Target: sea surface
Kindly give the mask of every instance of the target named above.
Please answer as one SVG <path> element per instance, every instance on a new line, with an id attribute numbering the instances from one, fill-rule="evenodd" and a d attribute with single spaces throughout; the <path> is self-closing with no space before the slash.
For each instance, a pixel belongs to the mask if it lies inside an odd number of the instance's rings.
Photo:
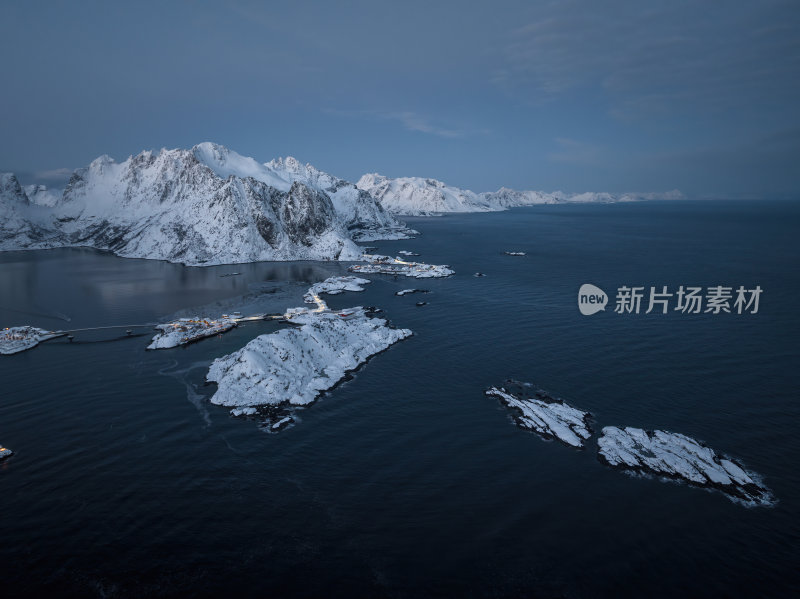
<path id="1" fill-rule="evenodd" d="M 201 268 L 117 257 L 87 249 L 0 253 L 0 327 L 28 324 L 54 330 L 130 324 L 130 337 L 121 328 L 79 332 L 13 356 L 0 356 L 0 442 L 16 453 L 0 464 L 0 596 L 157 597 L 161 596 L 346 597 L 789 597 L 800 588 L 800 358 L 800 202 L 710 201 L 531 207 L 500 213 L 407 219 L 422 235 L 409 241 L 375 242 L 379 252 L 415 251 L 426 262 L 452 265 L 457 275 L 430 281 L 374 275 L 365 292 L 328 296 L 330 306 L 379 305 L 393 324 L 416 333 L 373 359 L 309 408 L 296 411 L 296 424 L 275 435 L 208 402 L 215 388 L 203 382 L 210 361 L 285 325 L 258 321 L 183 348 L 145 352 L 155 323 L 179 316 L 282 310 L 300 305 L 308 285 L 347 270 L 338 263 L 267 263 Z M 509 412 L 483 391 L 510 378 L 530 382 L 592 414 L 595 432 L 608 425 L 658 428 L 693 436 L 758 473 L 777 499 L 772 507 L 745 507 L 716 492 L 615 471 L 597 461 L 595 434 L 581 451 L 517 428 Z M 683 286 L 762 287 L 758 314 L 614 313 L 614 295 L 620 286 Z M 579 314 L 576 291 L 584 283 L 596 284 L 613 298 L 605 311 L 588 317 Z M 394 292 L 413 286 L 431 293 L 396 297 Z"/>

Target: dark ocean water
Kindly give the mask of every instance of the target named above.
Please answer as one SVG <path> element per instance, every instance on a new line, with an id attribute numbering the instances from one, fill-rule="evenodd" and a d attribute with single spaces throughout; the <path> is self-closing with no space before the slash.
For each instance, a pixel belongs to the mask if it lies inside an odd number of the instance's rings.
<path id="1" fill-rule="evenodd" d="M 274 435 L 207 402 L 214 388 L 202 384 L 209 362 L 282 325 L 256 322 L 185 348 L 146 353 L 151 330 L 78 333 L 74 344 L 58 339 L 16 356 L 0 356 L 0 442 L 17 453 L 0 465 L 0 596 L 199 596 L 496 597 L 791 596 L 800 583 L 799 369 L 800 203 L 710 202 L 536 207 L 492 214 L 409 220 L 424 235 L 412 241 L 375 243 L 386 254 L 405 249 L 422 253 L 421 260 L 453 265 L 455 277 L 425 282 L 374 275 L 365 292 L 331 296 L 330 306 L 378 305 L 396 326 L 411 328 L 416 335 L 380 355 L 308 409 L 298 412 L 297 425 Z M 151 261 L 122 259 L 88 250 L 0 253 L 0 326 L 28 324 L 51 328 L 147 323 L 193 313 L 276 311 L 298 305 L 309 284 L 346 270 L 336 263 L 288 263 L 191 268 Z M 699 438 L 760 474 L 778 499 L 772 508 L 746 508 L 715 492 L 619 473 L 597 462 L 595 435 L 581 452 L 516 428 L 508 412 L 482 391 L 509 378 L 532 382 L 594 415 L 595 430 L 607 425 L 661 428 Z M 577 288 L 590 281 L 613 296 L 621 285 L 763 287 L 758 315 L 614 314 L 613 309 L 585 318 L 577 309 Z M 425 286 L 432 294 L 395 297 L 395 290 Z M 502 250 L 526 251 L 526 257 L 504 256 Z"/>

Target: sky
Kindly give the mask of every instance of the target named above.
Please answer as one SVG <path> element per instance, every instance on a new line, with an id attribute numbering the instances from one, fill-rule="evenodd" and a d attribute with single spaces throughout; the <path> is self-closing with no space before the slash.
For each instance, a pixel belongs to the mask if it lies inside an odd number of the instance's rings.
<path id="1" fill-rule="evenodd" d="M 365 172 L 434 178 L 478 192 L 505 187 L 551 191 L 682 191 L 691 197 L 798 195 L 800 183 L 800 2 L 780 0 L 684 2 L 599 1 L 387 2 L 276 2 L 228 1 L 49 2 L 6 0 L 3 5 L 0 171 L 16 172 L 23 181 L 62 185 L 69 172 L 105 153 L 120 161 L 145 149 L 188 147 L 210 140 L 262 161 L 289 155 L 353 182 Z"/>

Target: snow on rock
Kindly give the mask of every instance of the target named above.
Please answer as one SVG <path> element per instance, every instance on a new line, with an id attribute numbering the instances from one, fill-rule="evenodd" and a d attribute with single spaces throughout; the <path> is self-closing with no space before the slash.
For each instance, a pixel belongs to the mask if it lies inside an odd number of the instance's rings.
<path id="1" fill-rule="evenodd" d="M 312 403 L 321 393 L 337 384 L 346 374 L 398 341 L 412 335 L 411 330 L 390 328 L 385 320 L 368 317 L 362 308 L 354 308 L 345 312 L 311 312 L 306 309 L 294 313 L 291 320 L 303 326 L 285 329 L 258 337 L 236 352 L 215 360 L 210 367 L 206 378 L 210 382 L 217 382 L 218 388 L 211 400 L 215 404 L 236 407 L 287 403 L 297 405 Z"/>
<path id="2" fill-rule="evenodd" d="M 26 185 L 24 188 L 25 193 L 31 204 L 48 207 L 53 207 L 59 202 L 63 194 L 63 190 L 57 189 L 50 189 L 43 185 Z"/>
<path id="3" fill-rule="evenodd" d="M 419 232 L 407 228 L 403 222 L 399 221 L 367 192 L 358 188 L 354 184 L 324 172 L 309 164 L 304 164 L 292 157 L 274 159 L 264 165 L 272 172 L 279 173 L 281 177 L 289 181 L 298 181 L 310 186 L 324 191 L 331 199 L 336 211 L 350 231 L 354 241 L 399 240 L 411 238 Z"/>
<path id="4" fill-rule="evenodd" d="M 62 336 L 63 333 L 48 331 L 38 328 L 30 326 L 19 326 L 0 330 L 0 354 L 9 355 L 24 351 L 34 347 L 43 341 L 57 337 Z"/>
<path id="5" fill-rule="evenodd" d="M 294 422 L 294 419 L 290 416 L 286 416 L 275 422 L 271 424 L 270 429 L 273 431 L 279 431 L 286 427 L 290 424 Z"/>
<path id="6" fill-rule="evenodd" d="M 432 265 L 421 263 L 407 262 L 399 258 L 392 258 L 388 256 L 363 254 L 362 259 L 369 264 L 354 265 L 348 268 L 351 272 L 363 274 L 385 274 L 400 275 L 415 278 L 436 278 L 445 277 L 455 274 L 447 265 Z"/>
<path id="7" fill-rule="evenodd" d="M 501 402 L 516 412 L 516 422 L 520 427 L 532 430 L 546 438 L 555 438 L 572 447 L 583 448 L 583 440 L 590 438 L 591 433 L 589 423 L 590 414 L 570 406 L 561 400 L 552 397 L 540 390 L 535 391 L 535 397 L 524 397 L 524 393 L 512 394 L 504 388 L 493 387 L 486 391 L 486 395 L 498 398 Z"/>
<path id="8" fill-rule="evenodd" d="M 243 407 L 241 408 L 234 408 L 230 410 L 230 414 L 235 417 L 250 416 L 258 414 L 258 410 L 254 407 Z"/>
<path id="9" fill-rule="evenodd" d="M 421 289 L 406 289 L 398 291 L 394 294 L 397 296 L 403 296 L 408 294 L 421 293 L 429 293 L 429 290 Z"/>
<path id="10" fill-rule="evenodd" d="M 276 433 L 280 432 L 295 422 L 294 411 L 281 406 L 269 405 L 261 405 L 257 407 L 253 406 L 245 406 L 232 408 L 229 413 L 234 417 L 257 421 L 261 430 L 268 433 Z"/>
<path id="11" fill-rule="evenodd" d="M 194 341 L 226 332 L 237 326 L 236 318 L 225 317 L 218 319 L 193 317 L 195 318 L 184 318 L 155 326 L 160 332 L 154 336 L 151 343 L 146 347 L 150 350 L 175 348 L 180 345 L 185 345 Z"/>
<path id="12" fill-rule="evenodd" d="M 613 467 L 633 471 L 650 473 L 683 481 L 697 486 L 717 489 L 734 499 L 753 505 L 770 505 L 773 500 L 771 492 L 761 484 L 756 475 L 746 472 L 742 466 L 729 457 L 722 456 L 700 442 L 685 435 L 658 430 L 652 431 L 629 427 L 621 428 L 611 426 L 602 428 L 602 434 L 598 442 L 598 454 L 601 461 Z"/>
<path id="13" fill-rule="evenodd" d="M 314 297 L 324 293 L 331 295 L 339 294 L 345 291 L 359 292 L 364 290 L 363 285 L 371 283 L 370 280 L 353 276 L 334 276 L 312 285 L 304 296 L 305 303 L 316 303 Z"/>

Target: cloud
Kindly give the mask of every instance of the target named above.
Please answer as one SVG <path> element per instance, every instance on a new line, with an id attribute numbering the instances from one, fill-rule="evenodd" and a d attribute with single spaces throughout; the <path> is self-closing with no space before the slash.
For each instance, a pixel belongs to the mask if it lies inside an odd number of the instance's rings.
<path id="1" fill-rule="evenodd" d="M 449 139 L 463 138 L 469 136 L 488 133 L 487 129 L 475 129 L 447 127 L 432 123 L 430 119 L 412 111 L 386 111 L 364 110 L 348 110 L 326 109 L 325 113 L 351 118 L 365 118 L 373 120 L 393 121 L 401 124 L 406 130 L 413 131 Z"/>
<path id="2" fill-rule="evenodd" d="M 68 181 L 74 170 L 67 168 L 58 168 L 55 169 L 32 172 L 32 177 L 36 180 L 48 184 L 60 183 Z"/>
<path id="3" fill-rule="evenodd" d="M 607 150 L 598 145 L 567 138 L 557 138 L 554 140 L 559 148 L 548 155 L 551 161 L 585 166 L 589 165 L 594 166 L 600 165 L 603 161 L 603 156 L 606 155 Z"/>
<path id="4" fill-rule="evenodd" d="M 399 121 L 407 130 L 420 132 L 446 138 L 459 138 L 468 135 L 465 130 L 445 128 L 431 124 L 428 120 L 413 112 L 399 112 L 395 113 L 385 113 L 382 118 Z"/>
<path id="5" fill-rule="evenodd" d="M 529 22 L 510 32 L 503 50 L 503 59 L 494 74 L 493 81 L 512 93 L 526 96 L 536 102 L 552 101 L 569 93 L 595 93 L 609 103 L 611 113 L 619 117 L 660 114 L 700 108 L 709 111 L 746 108 L 758 105 L 779 104 L 786 107 L 800 100 L 800 42 L 796 36 L 800 15 L 796 2 L 777 0 L 754 3 L 699 4 L 685 1 L 651 4 L 621 0 L 600 3 L 566 0 L 542 5 L 533 13 Z"/>

